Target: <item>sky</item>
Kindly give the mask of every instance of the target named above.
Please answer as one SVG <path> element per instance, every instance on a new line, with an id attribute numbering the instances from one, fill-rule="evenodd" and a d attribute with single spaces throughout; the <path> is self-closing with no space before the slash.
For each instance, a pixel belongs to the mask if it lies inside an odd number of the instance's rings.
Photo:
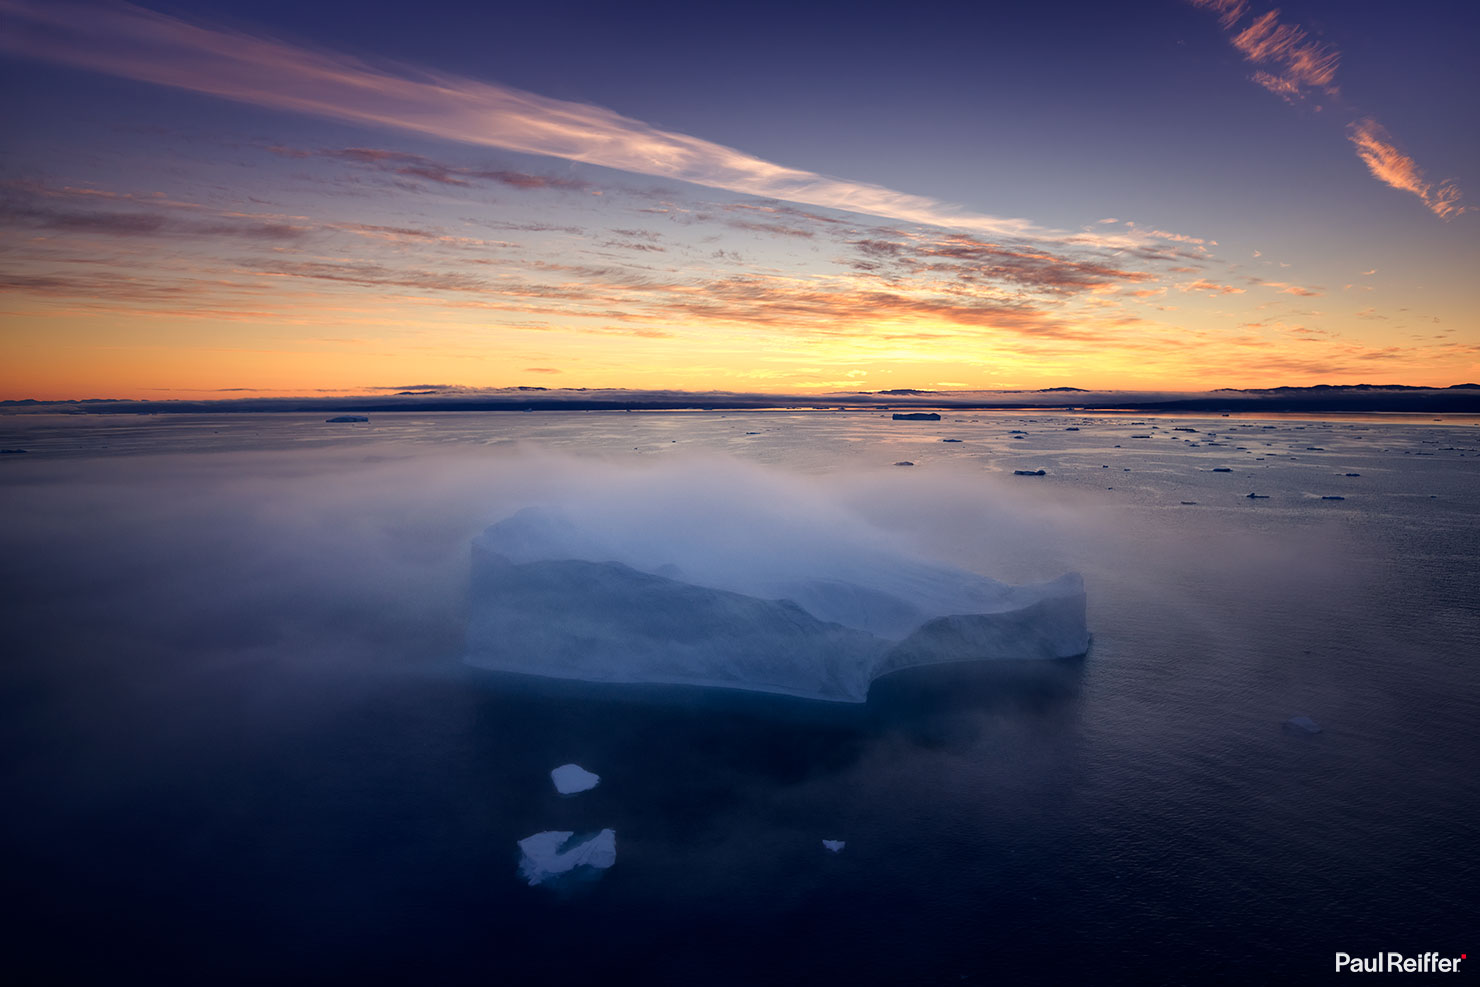
<path id="1" fill-rule="evenodd" d="M 1252 0 L 1152 0 L 1130 4 L 609 4 L 524 5 L 260 0 L 138 5 L 70 0 L 0 0 L 0 399 L 197 398 L 543 386 L 818 393 L 840 390 L 1041 388 L 1168 390 L 1371 382 L 1444 386 L 1480 377 L 1480 11 L 1458 0 L 1300 0 L 1277 8 Z"/>

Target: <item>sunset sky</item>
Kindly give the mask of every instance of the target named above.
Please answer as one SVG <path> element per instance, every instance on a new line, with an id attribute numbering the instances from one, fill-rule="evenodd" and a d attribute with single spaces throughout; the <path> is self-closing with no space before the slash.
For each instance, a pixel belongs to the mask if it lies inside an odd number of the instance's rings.
<path id="1" fill-rule="evenodd" d="M 0 399 L 363 393 L 419 385 L 671 388 L 809 392 L 907 387 L 1184 389 L 1365 382 L 1446 385 L 1480 378 L 1480 16 L 1471 1 L 1153 0 L 1127 4 L 498 4 L 235 0 L 143 6 L 58 0 L 0 0 L 0 250 Z"/>

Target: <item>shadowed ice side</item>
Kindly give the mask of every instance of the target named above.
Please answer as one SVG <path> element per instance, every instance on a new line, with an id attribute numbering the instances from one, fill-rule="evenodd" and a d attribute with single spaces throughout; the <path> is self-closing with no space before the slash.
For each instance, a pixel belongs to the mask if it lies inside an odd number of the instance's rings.
<path id="1" fill-rule="evenodd" d="M 965 661 L 1075 657 L 1088 650 L 1083 579 L 1076 572 L 1036 585 L 1012 586 L 955 568 L 923 562 L 885 546 L 885 541 L 812 532 L 813 543 L 782 558 L 764 550 L 776 533 L 758 529 L 744 546 L 691 532 L 681 545 L 626 529 L 607 533 L 554 512 L 530 507 L 488 528 L 472 545 L 472 575 L 466 661 L 480 668 L 591 682 L 697 685 L 862 704 L 876 677 L 915 666 Z"/>

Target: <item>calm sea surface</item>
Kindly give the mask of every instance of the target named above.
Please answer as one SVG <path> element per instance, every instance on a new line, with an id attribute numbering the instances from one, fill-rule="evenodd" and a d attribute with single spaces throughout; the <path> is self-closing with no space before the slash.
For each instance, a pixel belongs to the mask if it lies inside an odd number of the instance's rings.
<path id="1" fill-rule="evenodd" d="M 17 983 L 1202 983 L 1303 983 L 1330 978 L 1335 952 L 1480 953 L 1480 426 L 1475 419 L 945 413 L 941 422 L 893 422 L 885 412 L 375 414 L 367 425 L 326 425 L 323 415 L 0 417 L 0 478 L 0 746 L 6 802 L 0 820 L 10 912 L 0 936 Z M 1082 571 L 1094 644 L 1084 660 L 947 666 L 883 679 L 864 708 L 686 689 L 597 687 L 500 678 L 460 664 L 469 539 L 514 509 L 568 487 L 633 490 L 633 476 L 679 483 L 734 458 L 753 466 L 759 489 L 782 502 L 790 489 L 874 522 L 926 555 L 1015 583 Z M 592 881 L 530 888 L 519 878 L 517 841 L 541 830 L 595 831 L 616 830 L 617 863 Z M 547 772 L 572 760 L 602 776 L 595 791 L 562 799 Z M 1315 737 L 1281 729 L 1297 713 L 1321 724 Z"/>

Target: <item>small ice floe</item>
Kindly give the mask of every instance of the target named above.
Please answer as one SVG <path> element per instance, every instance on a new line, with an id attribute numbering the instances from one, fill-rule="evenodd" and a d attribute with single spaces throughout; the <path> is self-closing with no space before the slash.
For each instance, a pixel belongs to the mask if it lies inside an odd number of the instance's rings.
<path id="1" fill-rule="evenodd" d="M 343 415 L 324 420 L 328 423 L 364 423 L 369 421 L 368 417 L 353 415 Z"/>
<path id="2" fill-rule="evenodd" d="M 610 868 L 616 860 L 615 833 L 613 829 L 604 829 L 592 836 L 578 841 L 571 831 L 547 831 L 538 833 L 517 842 L 521 852 L 519 871 L 532 887 L 582 867 L 600 870 Z"/>
<path id="3" fill-rule="evenodd" d="M 1311 717 L 1304 715 L 1295 715 L 1283 722 L 1284 732 L 1310 736 L 1321 733 L 1322 729 Z"/>
<path id="4" fill-rule="evenodd" d="M 558 793 L 562 795 L 571 795 L 589 790 L 597 786 L 601 777 L 573 763 L 569 763 L 553 769 L 550 773 L 552 781 Z"/>
<path id="5" fill-rule="evenodd" d="M 1014 475 L 1021 476 L 1041 476 L 1046 475 L 1046 471 L 1042 469 L 1037 470 L 1014 470 Z"/>
<path id="6" fill-rule="evenodd" d="M 838 853 L 842 851 L 846 845 L 846 841 L 840 840 L 836 840 L 822 839 L 822 844 L 825 849 L 833 853 Z"/>

